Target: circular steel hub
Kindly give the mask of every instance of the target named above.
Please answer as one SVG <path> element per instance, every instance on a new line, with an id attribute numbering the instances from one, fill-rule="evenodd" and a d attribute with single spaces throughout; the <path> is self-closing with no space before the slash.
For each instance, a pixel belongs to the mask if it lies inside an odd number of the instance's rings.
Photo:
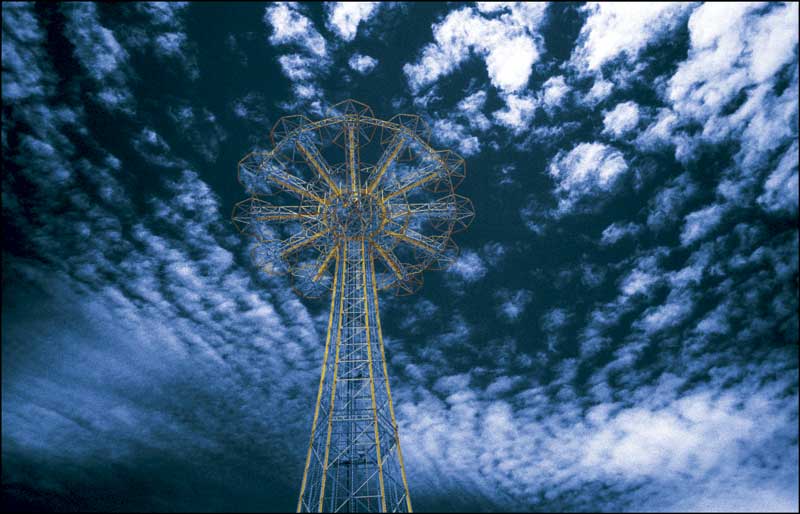
<path id="1" fill-rule="evenodd" d="M 385 222 L 385 207 L 378 196 L 361 191 L 355 193 L 347 191 L 331 199 L 327 211 L 327 222 L 333 232 L 346 239 L 359 239 L 365 236 L 369 238 L 375 235 L 382 229 Z"/>

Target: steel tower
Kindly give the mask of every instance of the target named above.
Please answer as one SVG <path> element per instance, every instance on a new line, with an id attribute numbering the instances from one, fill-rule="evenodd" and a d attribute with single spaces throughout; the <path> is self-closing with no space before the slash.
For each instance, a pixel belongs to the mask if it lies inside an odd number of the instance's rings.
<path id="1" fill-rule="evenodd" d="M 466 228 L 474 215 L 469 200 L 453 192 L 465 175 L 464 160 L 450 150 L 437 151 L 428 146 L 429 130 L 420 117 L 400 114 L 387 121 L 376 119 L 368 106 L 350 99 L 332 107 L 327 118 L 313 122 L 302 116 L 281 117 L 271 132 L 273 150 L 251 153 L 239 162 L 239 180 L 252 196 L 234 207 L 233 221 L 240 230 L 255 237 L 252 256 L 259 267 L 269 273 L 288 273 L 297 292 L 310 298 L 332 292 L 320 381 L 297 508 L 298 512 L 412 512 L 412 508 L 392 401 L 381 329 L 378 291 L 390 289 L 400 294 L 412 294 L 422 285 L 422 270 L 448 266 L 458 254 L 451 233 Z"/>

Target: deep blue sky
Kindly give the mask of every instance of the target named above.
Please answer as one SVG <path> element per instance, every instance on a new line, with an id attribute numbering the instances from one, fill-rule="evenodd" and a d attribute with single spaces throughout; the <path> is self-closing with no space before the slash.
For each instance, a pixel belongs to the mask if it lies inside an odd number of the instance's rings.
<path id="1" fill-rule="evenodd" d="M 292 510 L 297 500 L 319 374 L 327 303 L 298 299 L 286 279 L 261 275 L 249 260 L 249 242 L 228 222 L 233 205 L 246 196 L 236 177 L 236 162 L 250 151 L 269 148 L 269 128 L 283 115 L 323 116 L 328 106 L 350 97 L 369 104 L 379 118 L 414 112 L 430 123 L 436 148 L 454 148 L 467 160 L 467 177 L 459 191 L 472 199 L 478 216 L 468 231 L 456 236 L 462 256 L 447 272 L 426 272 L 423 291 L 412 297 L 382 297 L 382 327 L 414 510 L 797 510 L 798 484 L 798 5 L 794 4 L 647 4 L 258 4 L 3 4 L 3 90 L 2 474 L 4 507 L 61 510 Z"/>

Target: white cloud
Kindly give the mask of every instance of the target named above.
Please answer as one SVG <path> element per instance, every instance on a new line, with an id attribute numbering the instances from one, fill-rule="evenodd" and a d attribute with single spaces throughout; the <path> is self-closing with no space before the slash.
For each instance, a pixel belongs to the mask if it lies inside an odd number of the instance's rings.
<path id="1" fill-rule="evenodd" d="M 691 179 L 688 173 L 684 173 L 673 180 L 669 187 L 660 190 L 651 202 L 653 205 L 647 220 L 648 226 L 655 229 L 661 229 L 666 227 L 678 219 L 680 212 L 687 201 L 693 198 L 698 191 L 698 187 Z"/>
<path id="2" fill-rule="evenodd" d="M 139 41 L 136 35 L 138 31 L 123 32 L 129 47 L 140 47 L 150 43 L 157 56 L 163 59 L 178 60 L 191 80 L 198 79 L 200 74 L 195 53 L 196 47 L 189 39 L 187 35 L 184 19 L 189 2 L 144 2 L 135 4 L 136 10 L 147 16 L 146 26 L 157 28 L 152 34 L 147 33 L 148 36 Z"/>
<path id="3" fill-rule="evenodd" d="M 691 313 L 694 306 L 693 300 L 689 291 L 683 288 L 676 288 L 671 291 L 663 305 L 649 308 L 644 312 L 644 317 L 634 325 L 643 328 L 648 335 L 665 329 L 674 327 L 686 320 Z"/>
<path id="4" fill-rule="evenodd" d="M 447 396 L 469 388 L 470 378 L 469 372 L 461 374 L 446 376 L 440 378 L 433 384 L 433 390 L 441 393 Z"/>
<path id="5" fill-rule="evenodd" d="M 369 20 L 375 13 L 379 5 L 379 2 L 336 2 L 325 4 L 328 14 L 327 25 L 330 30 L 336 33 L 344 40 L 349 42 L 355 38 L 359 24 L 363 21 Z"/>
<path id="6" fill-rule="evenodd" d="M 730 303 L 724 303 L 719 305 L 698 323 L 696 327 L 697 331 L 704 334 L 723 334 L 728 332 L 730 327 L 727 321 L 728 313 L 730 307 Z"/>
<path id="7" fill-rule="evenodd" d="M 589 322 L 582 331 L 580 346 L 581 355 L 585 358 L 595 355 L 612 343 L 612 339 L 605 333 L 611 328 L 619 325 L 624 316 L 632 312 L 652 297 L 656 287 L 664 282 L 664 275 L 658 262 L 669 253 L 665 247 L 657 247 L 638 256 L 633 263 L 633 269 L 618 280 L 619 295 L 613 300 L 602 304 L 593 309 L 589 316 Z M 607 398 L 603 396 L 598 398 Z"/>
<path id="8" fill-rule="evenodd" d="M 252 281 L 249 270 L 236 268 L 232 253 L 216 241 L 228 237 L 214 194 L 194 173 L 184 172 L 177 181 L 167 181 L 165 198 L 153 198 L 125 236 L 117 217 L 130 216 L 124 204 L 93 205 L 81 225 L 91 245 L 74 255 L 65 255 L 58 269 L 15 263 L 49 299 L 38 304 L 45 316 L 32 325 L 16 324 L 16 337 L 25 336 L 32 356 L 56 344 L 68 354 L 48 365 L 44 374 L 30 367 L 20 368 L 15 380 L 4 386 L 4 436 L 36 450 L 38 455 L 70 463 L 71 469 L 92 477 L 90 457 L 102 449 L 105 460 L 124 469 L 132 454 L 150 450 L 174 458 L 173 448 L 188 449 L 197 458 L 226 446 L 215 423 L 187 422 L 184 411 L 159 392 L 191 383 L 194 390 L 208 398 L 235 398 L 236 407 L 228 413 L 240 419 L 239 433 L 263 433 L 267 430 L 288 431 L 284 441 L 292 441 L 290 424 L 299 432 L 293 444 L 303 445 L 299 420 L 276 425 L 265 420 L 294 404 L 289 388 L 311 394 L 320 359 L 317 323 L 284 285 L 267 288 Z M 72 223 L 52 217 L 45 229 L 62 242 L 72 233 Z M 261 383 L 269 395 L 236 388 L 242 377 Z M 53 473 L 41 490 L 60 487 L 60 473 Z M 263 371 L 281 368 L 292 366 L 289 379 Z M 253 424 L 247 420 L 254 408 L 265 421 Z M 281 342 L 286 357 L 276 355 L 270 348 Z M 33 422 L 27 412 L 45 412 Z M 102 180 L 116 182 L 110 174 Z M 230 340 L 240 341 L 233 350 Z M 197 420 L 214 418 L 203 414 Z M 145 432 L 134 428 L 148 426 Z"/>
<path id="9" fill-rule="evenodd" d="M 514 177 L 517 171 L 515 164 L 503 164 L 497 168 L 497 172 L 496 174 L 499 178 L 499 184 L 506 185 L 514 184 L 515 182 Z"/>
<path id="10" fill-rule="evenodd" d="M 486 131 L 491 127 L 491 123 L 487 117 L 482 112 L 487 96 L 485 91 L 479 91 L 466 97 L 459 102 L 457 108 L 469 121 L 471 127 L 481 131 Z"/>
<path id="11" fill-rule="evenodd" d="M 672 135 L 673 128 L 678 124 L 678 116 L 669 109 L 660 108 L 655 120 L 650 126 L 637 137 L 636 142 L 640 147 L 646 150 L 656 150 L 665 146 L 673 142 Z M 689 145 L 683 144 L 682 148 L 688 149 Z"/>
<path id="12" fill-rule="evenodd" d="M 295 112 L 301 110 L 308 114 L 322 116 L 325 111 L 323 106 L 322 89 L 317 80 L 331 65 L 325 40 L 316 29 L 313 22 L 301 12 L 306 6 L 294 3 L 279 2 L 268 5 L 265 10 L 264 22 L 273 28 L 269 41 L 274 45 L 290 44 L 300 48 L 302 52 L 283 55 L 278 58 L 283 74 L 292 81 L 290 98 L 279 104 L 283 110 Z"/>
<path id="13" fill-rule="evenodd" d="M 794 3 L 778 4 L 736 4 L 726 5 L 709 3 L 697 8 L 689 18 L 690 48 L 687 58 L 668 81 L 664 96 L 671 106 L 674 117 L 667 113 L 660 114 L 658 139 L 665 140 L 671 135 L 671 143 L 675 145 L 676 157 L 684 162 L 694 158 L 699 143 L 715 144 L 728 140 L 739 142 L 740 150 L 735 157 L 736 165 L 725 171 L 717 191 L 730 202 L 745 204 L 755 199 L 761 174 L 769 162 L 774 151 L 797 138 L 795 122 L 798 108 L 797 45 L 798 5 Z M 703 128 L 699 133 L 694 127 L 698 124 Z"/>
<path id="14" fill-rule="evenodd" d="M 469 135 L 464 126 L 451 119 L 440 119 L 433 122 L 433 129 L 434 137 L 442 144 L 446 146 L 454 146 L 458 148 L 458 153 L 465 157 L 477 154 L 481 148 L 480 142 L 476 136 Z"/>
<path id="15" fill-rule="evenodd" d="M 532 300 L 533 296 L 529 290 L 521 289 L 513 292 L 507 289 L 503 289 L 496 292 L 495 297 L 502 302 L 498 308 L 501 315 L 509 321 L 516 321 L 524 311 L 526 306 Z"/>
<path id="16" fill-rule="evenodd" d="M 86 3 L 64 5 L 67 20 L 65 33 L 73 44 L 75 56 L 91 78 L 102 88 L 96 98 L 109 109 L 118 109 L 132 113 L 133 99 L 127 85 L 128 75 L 128 52 L 120 45 L 112 31 L 104 27 L 100 22 L 95 4 Z"/>
<path id="17" fill-rule="evenodd" d="M 595 80 L 591 88 L 585 98 L 585 100 L 588 104 L 593 105 L 602 101 L 610 94 L 613 88 L 613 83 L 598 77 Z"/>
<path id="18" fill-rule="evenodd" d="M 283 72 L 286 77 L 293 81 L 302 81 L 310 79 L 314 77 L 314 73 L 313 68 L 316 62 L 313 58 L 304 56 L 300 54 L 288 54 L 286 55 L 281 55 L 278 59 Z"/>
<path id="19" fill-rule="evenodd" d="M 403 66 L 410 87 L 415 93 L 424 87 L 451 73 L 474 52 L 484 60 L 492 85 L 506 93 L 518 91 L 526 86 L 533 64 L 540 59 L 536 41 L 538 26 L 544 18 L 545 4 L 518 5 L 509 4 L 494 6 L 482 6 L 483 11 L 492 14 L 490 19 L 469 6 L 449 13 L 443 21 L 433 26 L 434 43 L 425 46 L 417 63 Z M 495 11 L 507 11 L 496 17 Z"/>
<path id="20" fill-rule="evenodd" d="M 461 100 L 458 105 L 458 109 L 466 113 L 470 113 L 479 112 L 484 106 L 487 96 L 485 91 L 479 91 L 470 95 L 469 95 Z"/>
<path id="21" fill-rule="evenodd" d="M 659 271 L 655 257 L 638 255 L 631 272 L 628 260 L 604 266 L 619 288 L 619 298 L 589 313 L 598 327 L 624 324 L 627 305 L 645 309 L 636 324 L 667 357 L 657 363 L 679 376 L 643 377 L 637 358 L 634 344 L 623 336 L 580 340 L 582 349 L 607 345 L 596 361 L 617 357 L 612 385 L 596 372 L 595 361 L 551 361 L 556 379 L 549 385 L 527 360 L 519 376 L 511 376 L 494 362 L 527 355 L 527 344 L 543 346 L 540 341 L 504 341 L 501 347 L 461 320 L 448 325 L 445 336 L 415 347 L 414 363 L 402 367 L 414 379 L 393 389 L 413 494 L 447 494 L 507 503 L 505 510 L 529 511 L 567 505 L 568 510 L 624 510 L 795 509 L 797 504 L 797 376 L 791 347 L 761 344 L 753 362 L 729 364 L 738 352 L 698 352 L 694 336 L 739 331 L 742 310 L 736 298 L 689 321 L 705 270 L 693 264 L 674 272 Z M 158 391 L 170 391 L 182 373 L 212 405 L 229 405 L 229 418 L 248 420 L 239 432 L 246 441 L 258 434 L 283 443 L 290 453 L 307 448 L 307 428 L 294 413 L 304 411 L 318 375 L 321 346 L 317 333 L 327 320 L 314 320 L 280 280 L 254 278 L 249 269 L 238 269 L 234 241 L 212 189 L 193 172 L 172 172 L 163 195 L 137 207 L 136 223 L 130 230 L 106 210 L 120 208 L 126 201 L 115 170 L 131 171 L 131 164 L 108 156 L 108 168 L 84 174 L 68 160 L 69 146 L 47 127 L 73 126 L 81 114 L 52 109 L 22 119 L 34 135 L 21 135 L 18 149 L 29 157 L 27 181 L 52 187 L 51 206 L 68 202 L 89 206 L 80 222 L 46 211 L 48 218 L 32 234 L 34 247 L 83 280 L 78 295 L 58 295 L 68 308 L 87 300 L 85 283 L 101 290 L 88 298 L 87 313 L 110 329 L 80 334 L 76 341 L 109 341 L 98 353 L 84 345 L 66 346 L 65 358 L 34 380 L 18 381 L 24 395 L 4 386 L 4 409 L 16 423 L 3 436 L 30 445 L 49 441 L 61 462 L 92 449 L 87 443 L 101 441 L 111 462 L 116 464 L 153 443 L 129 428 L 147 426 L 159 440 L 154 456 L 178 447 L 194 456 L 204 448 L 223 449 L 226 439 L 202 420 L 216 419 L 201 409 L 199 422 L 187 427 L 184 414 L 162 406 Z M 759 247 L 761 238 L 741 229 L 732 241 L 743 246 L 747 265 L 765 269 L 740 286 L 755 303 L 762 298 L 751 284 L 776 276 L 792 293 L 775 296 L 757 310 L 792 311 L 797 299 L 792 285 L 797 267 L 795 232 L 785 253 Z M 763 208 L 796 205 L 796 197 L 785 189 L 796 177 L 796 145 L 785 145 L 757 183 Z M 467 250 L 447 275 L 459 284 L 478 281 L 506 255 L 515 262 L 528 247 L 489 243 L 478 253 Z M 686 174 L 657 193 L 652 214 L 653 226 L 667 226 L 682 218 L 685 202 L 699 189 Z M 457 116 L 467 117 L 471 129 L 484 130 L 486 94 L 479 90 L 460 101 Z M 543 304 L 542 326 L 547 333 L 566 332 L 567 319 L 584 320 L 581 306 L 550 310 Z M 156 156 L 176 159 L 153 127 L 134 131 L 134 143 Z M 574 173 L 578 177 L 561 195 L 602 180 L 581 178 L 581 158 L 567 159 L 574 151 L 560 155 L 559 183 Z M 18 98 L 32 98 L 47 90 L 47 82 L 18 80 Z M 476 345 L 485 353 L 470 371 L 449 368 Z M 256 96 L 232 104 L 238 115 L 249 116 L 268 102 Z M 61 342 L 64 334 L 59 327 L 52 339 L 40 324 L 24 344 Z M 511 320 L 522 311 L 512 289 L 498 307 Z M 606 242 L 635 228 L 620 221 L 602 231 Z M 94 187 L 90 177 L 101 177 L 90 203 L 68 186 Z M 430 364 L 440 342 L 454 347 L 441 366 Z M 388 344 L 393 366 L 409 349 L 396 339 Z M 90 244 L 59 255 L 69 233 Z M 674 288 L 667 300 L 646 310 L 665 282 Z M 693 332 L 668 339 L 667 328 L 688 322 Z M 741 334 L 767 322 L 755 316 L 743 320 Z M 426 320 L 437 306 L 420 302 L 414 312 Z M 203 110 L 181 109 L 175 114 L 182 120 L 205 115 Z M 21 26 L 4 27 L 4 67 L 8 66 L 6 42 Z M 127 395 L 119 395 L 102 384 L 119 384 L 122 376 Z M 572 276 L 579 277 L 597 268 L 582 262 Z M 57 280 L 39 279 L 36 284 L 51 293 Z M 319 92 L 301 83 L 298 92 L 313 97 Z M 597 192 L 627 173 L 618 169 Z M 79 412 L 80 434 L 67 416 Z M 65 403 L 53 405 L 59 391 L 69 393 Z M 589 393 L 576 369 L 588 371 Z M 130 402 L 130 397 L 148 398 L 149 406 Z M 601 173 L 602 160 L 583 174 Z M 12 9 L 28 8 L 4 4 L 4 22 Z M 502 12 L 505 7 L 488 5 L 481 10 Z M 599 154 L 608 157 L 617 151 L 605 146 Z M 135 384 L 136 377 L 147 376 L 146 385 Z M 738 344 L 758 339 L 741 335 Z M 205 386 L 222 389 L 206 395 Z M 240 389 L 240 382 L 261 387 Z M 440 317 L 452 316 L 443 306 Z M 18 104 L 11 115 L 24 112 Z"/>
<path id="22" fill-rule="evenodd" d="M 186 161 L 171 155 L 171 149 L 168 143 L 156 132 L 152 128 L 145 127 L 138 135 L 132 138 L 131 142 L 133 147 L 144 160 L 151 164 L 167 167 L 184 167 L 188 165 Z"/>
<path id="23" fill-rule="evenodd" d="M 601 240 L 601 244 L 606 245 L 612 245 L 623 238 L 629 236 L 636 235 L 641 231 L 642 227 L 632 222 L 625 224 L 614 222 L 603 230 Z"/>
<path id="24" fill-rule="evenodd" d="M 553 308 L 541 316 L 540 324 L 544 332 L 552 333 L 556 332 L 566 325 L 571 315 L 563 308 Z"/>
<path id="25" fill-rule="evenodd" d="M 216 116 L 206 108 L 194 107 L 188 101 L 179 102 L 174 107 L 170 106 L 167 109 L 170 119 L 174 122 L 180 137 L 190 142 L 194 150 L 201 155 L 209 162 L 214 162 L 218 155 L 222 142 L 227 138 L 227 134 L 223 129 Z"/>
<path id="26" fill-rule="evenodd" d="M 655 270 L 648 270 L 638 268 L 634 270 L 624 278 L 620 286 L 621 292 L 626 296 L 633 296 L 633 295 L 646 293 L 652 285 L 656 283 L 659 279 L 659 277 L 651 272 Z"/>
<path id="27" fill-rule="evenodd" d="M 297 98 L 306 100 L 311 99 L 319 98 L 322 96 L 322 92 L 315 86 L 312 84 L 297 83 L 293 85 L 292 90 L 294 94 Z"/>
<path id="28" fill-rule="evenodd" d="M 604 112 L 604 133 L 608 133 L 615 137 L 619 137 L 636 128 L 639 121 L 639 109 L 637 104 L 633 100 L 618 104 L 612 111 Z"/>
<path id="29" fill-rule="evenodd" d="M 711 259 L 711 251 L 708 245 L 701 245 L 689 258 L 685 266 L 679 270 L 668 273 L 668 281 L 673 288 L 688 288 L 689 286 L 699 284 L 703 276 L 704 271 L 708 266 Z"/>
<path id="30" fill-rule="evenodd" d="M 708 234 L 715 229 L 720 222 L 725 211 L 725 207 L 719 204 L 715 204 L 689 214 L 685 218 L 685 222 L 680 236 L 682 245 L 687 246 Z"/>
<path id="31" fill-rule="evenodd" d="M 236 116 L 253 122 L 260 125 L 265 125 L 269 123 L 270 118 L 265 106 L 266 102 L 263 95 L 253 92 L 249 92 L 243 97 L 234 100 L 231 104 L 231 109 Z"/>
<path id="32" fill-rule="evenodd" d="M 797 213 L 798 209 L 798 151 L 798 143 L 794 142 L 782 156 L 776 168 L 769 176 L 764 184 L 764 193 L 758 197 L 757 201 L 766 211 L 779 211 L 784 210 L 790 213 Z"/>
<path id="33" fill-rule="evenodd" d="M 327 52 L 325 39 L 318 32 L 311 21 L 299 11 L 295 5 L 283 2 L 279 2 L 265 7 L 264 21 L 272 27 L 273 31 L 269 39 L 270 43 L 274 45 L 285 44 L 296 44 L 307 49 L 311 53 L 319 57 L 325 57 Z"/>
<path id="34" fill-rule="evenodd" d="M 745 86 L 761 83 L 770 79 L 783 65 L 793 61 L 793 51 L 797 43 L 797 4 L 776 5 L 767 16 L 750 16 L 763 7 L 755 4 L 704 4 L 693 13 L 689 21 L 691 44 L 689 59 L 680 65 L 674 76 L 670 79 L 668 96 L 679 113 L 701 120 L 706 120 L 715 115 Z"/>
<path id="35" fill-rule="evenodd" d="M 176 17 L 189 6 L 189 2 L 148 2 L 146 3 L 139 3 L 135 6 L 137 10 L 147 14 L 150 18 L 153 24 L 162 25 L 169 27 L 174 27 L 176 22 Z"/>
<path id="36" fill-rule="evenodd" d="M 734 483 L 716 484 L 700 496 L 680 497 L 673 507 L 673 511 L 694 512 L 796 512 L 799 499 L 796 491 L 775 485 L 760 485 L 756 483 L 731 487 Z"/>
<path id="37" fill-rule="evenodd" d="M 526 85 L 531 72 L 532 64 L 538 60 L 538 52 L 532 40 L 526 36 L 517 36 L 493 48 L 488 53 L 486 57 L 486 65 L 492 84 L 506 92 L 518 91 Z"/>
<path id="38" fill-rule="evenodd" d="M 120 174 L 142 167 L 137 158 L 124 162 L 105 151 L 91 133 L 104 128 L 86 127 L 81 103 L 69 107 L 69 97 L 49 97 L 48 54 L 43 52 L 32 5 L 3 4 L 3 82 L 7 85 L 8 55 L 28 56 L 12 46 L 23 44 L 32 56 L 40 56 L 37 83 L 28 85 L 14 78 L 26 102 L 15 105 L 10 114 L 19 127 L 19 143 L 5 159 L 17 164 L 14 174 L 25 181 L 30 210 L 14 222 L 29 235 L 28 250 L 42 256 L 37 262 L 4 255 L 5 265 L 25 276 L 18 291 L 24 296 L 28 285 L 45 293 L 35 300 L 39 315 L 12 326 L 25 341 L 26 355 L 44 355 L 56 345 L 66 353 L 40 370 L 23 365 L 14 380 L 4 385 L 4 436 L 26 448 L 21 455 L 26 459 L 32 447 L 40 457 L 68 463 L 72 472 L 92 482 L 91 456 L 102 452 L 106 461 L 124 469 L 133 454 L 143 451 L 181 459 L 169 449 L 179 447 L 197 457 L 225 446 L 214 424 L 187 423 L 184 413 L 158 392 L 181 387 L 182 375 L 208 398 L 234 398 L 246 417 L 274 400 L 276 405 L 256 415 L 263 420 L 294 402 L 285 386 L 301 392 L 318 377 L 319 349 L 318 326 L 284 283 L 258 283 L 249 269 L 237 269 L 232 248 L 239 244 L 222 216 L 215 193 L 192 171 L 168 172 L 175 180 L 163 180 L 135 210 Z M 108 59 L 122 53 L 101 54 L 114 47 L 96 16 L 94 4 L 65 5 L 67 36 L 74 39 L 77 62 L 113 96 L 128 76 L 118 74 L 127 64 Z M 146 161 L 174 164 L 179 161 L 157 129 L 126 122 L 135 132 L 130 142 Z M 182 122 L 215 121 L 210 111 L 180 106 L 173 114 L 168 105 L 159 105 L 159 112 L 172 114 Z M 258 401 L 252 390 L 234 392 L 237 377 L 259 382 L 271 393 Z M 246 421 L 239 425 L 240 434 L 280 430 L 294 423 L 255 426 Z M 64 485 L 57 470 L 36 493 L 44 495 Z M 288 365 L 297 366 L 288 381 L 263 371 Z M 268 350 L 279 340 L 291 361 Z M 86 150 L 76 152 L 69 139 L 78 137 Z M 3 340 L 14 333 L 4 315 Z M 3 213 L 16 202 L 7 202 L 4 176 Z M 120 137 L 120 150 L 126 150 L 128 139 Z M 17 37 L 19 30 L 29 33 L 27 38 Z M 29 24 L 7 27 L 11 21 Z M 291 429 L 282 440 L 292 441 Z M 146 432 L 130 428 L 148 426 Z M 90 55 L 93 47 L 102 55 Z"/>
<path id="39" fill-rule="evenodd" d="M 441 145 L 458 148 L 458 153 L 464 156 L 474 155 L 481 151 L 482 146 L 479 138 L 471 133 L 471 131 L 483 132 L 491 128 L 491 121 L 483 114 L 482 109 L 486 100 L 486 93 L 481 90 L 462 99 L 458 104 L 456 109 L 449 111 L 446 118 L 434 119 L 432 124 L 433 136 Z M 426 101 L 436 88 L 432 88 L 426 96 L 424 102 Z M 424 103 L 419 99 L 415 99 L 415 103 Z"/>
<path id="40" fill-rule="evenodd" d="M 694 4 L 688 3 L 650 2 L 641 3 L 590 2 L 585 8 L 589 15 L 580 33 L 577 46 L 571 60 L 581 68 L 593 72 L 598 71 L 602 65 L 622 55 L 632 61 L 649 44 L 663 37 L 680 23 Z"/>
<path id="41" fill-rule="evenodd" d="M 472 377 L 451 374 L 441 386 L 451 394 L 446 401 L 419 390 L 398 403 L 400 429 L 408 456 L 420 476 L 410 484 L 421 495 L 433 494 L 445 487 L 483 498 L 495 498 L 498 490 L 507 492 L 505 510 L 531 510 L 531 498 L 537 498 L 536 505 L 558 506 L 569 493 L 571 510 L 590 510 L 598 505 L 598 492 L 613 486 L 615 494 L 603 498 L 600 510 L 639 510 L 643 508 L 670 511 L 677 505 L 707 505 L 706 491 L 742 490 L 741 496 L 731 497 L 726 505 L 738 510 L 765 500 L 769 505 L 788 506 L 796 495 L 791 468 L 797 461 L 791 434 L 784 429 L 791 421 L 795 396 L 758 383 L 758 379 L 738 378 L 721 394 L 715 392 L 724 377 L 689 388 L 685 379 L 665 372 L 651 384 L 637 388 L 635 400 L 627 389 L 617 402 L 594 403 L 588 410 L 570 397 L 576 365 L 556 369 L 560 382 L 547 387 L 531 384 L 508 399 L 486 398 Z M 776 459 L 765 447 L 777 439 L 791 446 L 792 457 Z M 504 383 L 500 390 L 508 391 L 514 377 L 504 377 L 491 383 Z M 771 464 L 754 464 L 754 454 L 768 458 Z M 777 379 L 783 386 L 792 382 L 791 377 Z M 456 480 L 456 484 L 438 482 L 445 479 Z M 525 409 L 515 408 L 519 401 L 524 403 Z"/>
<path id="42" fill-rule="evenodd" d="M 68 33 L 75 44 L 75 53 L 79 60 L 85 67 L 87 72 L 96 80 L 100 80 L 113 73 L 125 65 L 127 58 L 127 53 L 120 45 L 112 32 L 98 23 L 95 4 L 74 4 L 69 11 Z"/>
<path id="43" fill-rule="evenodd" d="M 376 59 L 370 56 L 356 53 L 351 56 L 348 62 L 350 68 L 364 75 L 370 73 L 378 63 Z"/>
<path id="44" fill-rule="evenodd" d="M 621 152 L 613 148 L 600 143 L 580 143 L 568 153 L 561 151 L 553 158 L 548 168 L 548 172 L 556 181 L 556 194 L 559 198 L 558 210 L 563 213 L 573 210 L 581 199 L 603 193 L 611 192 L 619 180 L 628 170 L 628 166 Z"/>
<path id="45" fill-rule="evenodd" d="M 716 401 L 701 392 L 682 397 L 663 409 L 624 409 L 605 422 L 599 423 L 603 428 L 589 439 L 582 464 L 589 467 L 600 465 L 608 472 L 617 473 L 632 478 L 660 473 L 679 473 L 692 466 L 695 473 L 702 473 L 716 464 L 722 451 L 743 435 L 757 428 L 756 420 L 738 415 L 731 397 Z"/>
<path id="46" fill-rule="evenodd" d="M 503 109 L 493 112 L 492 115 L 499 124 L 512 130 L 515 134 L 519 134 L 526 130 L 533 118 L 537 103 L 532 97 L 526 96 L 519 96 L 514 94 L 510 94 L 505 97 L 506 105 Z"/>
<path id="47" fill-rule="evenodd" d="M 484 245 L 482 249 L 482 253 L 490 266 L 497 267 L 504 259 L 508 252 L 508 247 L 498 242 L 489 242 Z"/>
<path id="48" fill-rule="evenodd" d="M 542 85 L 542 96 L 541 101 L 545 110 L 551 111 L 561 105 L 570 89 L 566 84 L 563 75 L 551 77 Z"/>
<path id="49" fill-rule="evenodd" d="M 486 264 L 477 253 L 471 250 L 464 250 L 458 258 L 447 270 L 448 273 L 457 276 L 462 280 L 469 283 L 476 282 L 485 276 L 487 272 Z"/>
<path id="50" fill-rule="evenodd" d="M 156 50 L 163 55 L 181 55 L 183 47 L 185 46 L 187 39 L 186 34 L 181 32 L 167 32 L 169 33 L 159 34 L 156 38 Z"/>
<path id="51" fill-rule="evenodd" d="M 2 56 L 3 66 L 2 78 L 3 100 L 14 101 L 33 96 L 42 96 L 45 92 L 45 78 L 52 82 L 52 74 L 45 67 L 45 61 L 41 45 L 45 37 L 44 31 L 39 27 L 38 22 L 33 12 L 25 8 L 23 4 L 9 3 L 3 6 Z"/>

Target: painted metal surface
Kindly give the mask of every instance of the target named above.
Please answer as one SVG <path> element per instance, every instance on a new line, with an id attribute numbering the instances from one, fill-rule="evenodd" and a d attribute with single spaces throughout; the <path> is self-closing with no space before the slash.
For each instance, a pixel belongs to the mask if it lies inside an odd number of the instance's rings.
<path id="1" fill-rule="evenodd" d="M 264 272 L 289 275 L 297 292 L 310 298 L 332 293 L 323 361 L 297 508 L 298 512 L 412 512 L 411 502 L 392 399 L 380 322 L 378 291 L 393 290 L 398 294 L 411 294 L 422 285 L 421 274 L 426 268 L 444 268 L 458 257 L 452 234 L 467 227 L 474 216 L 469 200 L 454 193 L 464 174 L 464 160 L 449 150 L 438 151 L 428 146 L 429 131 L 420 117 L 400 114 L 387 121 L 376 119 L 367 105 L 349 100 L 333 106 L 328 118 L 314 122 L 300 115 L 281 118 L 270 133 L 274 148 L 267 152 L 253 152 L 239 162 L 239 179 L 252 196 L 234 206 L 233 221 L 239 229 L 255 238 L 252 254 L 255 262 Z"/>

